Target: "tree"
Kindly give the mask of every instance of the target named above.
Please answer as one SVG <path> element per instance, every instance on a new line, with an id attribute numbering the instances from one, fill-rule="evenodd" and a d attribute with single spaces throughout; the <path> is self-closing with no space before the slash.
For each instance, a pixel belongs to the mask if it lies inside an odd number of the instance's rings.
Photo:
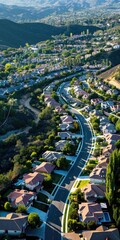
<path id="1" fill-rule="evenodd" d="M 59 98 L 56 92 L 54 90 L 51 95 L 52 99 L 53 97 L 58 103 L 59 99 Z"/>
<path id="2" fill-rule="evenodd" d="M 95 221 L 89 221 L 87 224 L 87 228 L 88 230 L 92 230 L 96 229 L 96 225 Z"/>
<path id="3" fill-rule="evenodd" d="M 27 160 L 26 162 L 26 166 L 29 170 L 30 169 L 32 168 L 32 164 L 31 160 Z"/>
<path id="4" fill-rule="evenodd" d="M 76 121 L 74 121 L 73 125 L 75 129 L 75 131 L 78 131 L 79 129 L 79 123 Z"/>
<path id="5" fill-rule="evenodd" d="M 115 144 L 116 148 L 120 149 L 120 138 Z"/>
<path id="6" fill-rule="evenodd" d="M 68 165 L 69 165 L 68 160 L 64 157 L 59 157 L 61 158 L 57 159 L 56 164 L 57 167 L 61 169 L 67 169 Z"/>
<path id="7" fill-rule="evenodd" d="M 30 226 L 34 228 L 40 225 L 40 218 L 38 214 L 34 212 L 33 212 L 29 214 L 28 218 L 28 222 L 30 225 Z"/>
<path id="8" fill-rule="evenodd" d="M 5 202 L 4 207 L 5 210 L 8 211 L 11 209 L 11 205 L 10 202 Z"/>
<path id="9" fill-rule="evenodd" d="M 120 178 L 120 150 L 117 149 L 113 151 L 110 157 L 109 163 L 107 168 L 106 179 L 106 196 L 108 200 L 109 204 L 110 205 L 111 205 L 116 202 L 119 206 L 120 205 L 119 200 L 120 199 L 116 197 L 119 196 L 119 192 Z"/>
<path id="10" fill-rule="evenodd" d="M 119 119 L 116 123 L 115 127 L 117 132 L 120 132 L 120 121 Z"/>
<path id="11" fill-rule="evenodd" d="M 76 230 L 77 226 L 77 220 L 71 219 L 69 219 L 68 222 L 68 226 L 69 230 Z"/>
<path id="12" fill-rule="evenodd" d="M 27 212 L 27 208 L 23 205 L 19 205 L 17 208 L 16 213 L 26 213 Z"/>
<path id="13" fill-rule="evenodd" d="M 35 151 L 31 153 L 31 158 L 35 158 L 37 155 L 37 153 Z"/>
<path id="14" fill-rule="evenodd" d="M 43 185 L 47 187 L 50 186 L 51 186 L 52 182 L 52 179 L 51 174 L 46 174 L 45 178 L 44 179 Z"/>
<path id="15" fill-rule="evenodd" d="M 63 149 L 63 153 L 66 154 L 71 155 L 75 155 L 75 149 L 76 149 L 74 144 L 73 144 L 70 142 L 66 142 L 66 143 Z"/>

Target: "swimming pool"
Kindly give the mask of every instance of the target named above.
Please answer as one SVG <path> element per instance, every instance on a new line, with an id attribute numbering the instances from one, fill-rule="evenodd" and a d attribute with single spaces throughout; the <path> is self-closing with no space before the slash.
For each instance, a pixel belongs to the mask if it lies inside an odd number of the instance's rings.
<path id="1" fill-rule="evenodd" d="M 111 221 L 110 216 L 108 212 L 104 212 L 104 217 L 106 222 L 110 222 Z"/>

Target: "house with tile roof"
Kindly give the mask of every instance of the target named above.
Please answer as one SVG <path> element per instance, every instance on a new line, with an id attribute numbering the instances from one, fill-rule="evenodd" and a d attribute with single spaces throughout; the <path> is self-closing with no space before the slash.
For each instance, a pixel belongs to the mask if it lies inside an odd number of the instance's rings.
<path id="1" fill-rule="evenodd" d="M 109 143 L 107 144 L 115 144 L 116 141 L 120 139 L 120 134 L 115 134 L 107 133 L 109 134 L 104 134 L 104 136 L 105 140 Z"/>
<path id="2" fill-rule="evenodd" d="M 16 207 L 20 205 L 22 205 L 26 207 L 30 206 L 31 204 L 32 206 L 33 200 L 36 200 L 37 198 L 37 197 L 36 193 L 22 189 L 23 190 L 16 189 L 10 193 L 7 197 L 9 202 L 11 203 L 12 207 Z"/>
<path id="3" fill-rule="evenodd" d="M 38 191 L 42 188 L 42 184 L 45 177 L 45 176 L 37 172 L 33 172 L 35 173 L 24 174 L 23 178 L 24 182 L 24 186 L 30 190 L 34 190 Z"/>
<path id="4" fill-rule="evenodd" d="M 90 182 L 93 183 L 97 183 L 95 184 L 100 183 L 105 183 L 106 179 L 106 168 L 101 168 L 95 167 L 97 168 L 94 168 L 92 172 L 91 172 L 89 176 L 90 176 Z"/>
<path id="5" fill-rule="evenodd" d="M 80 221 L 82 221 L 86 223 L 88 223 L 90 221 L 95 221 L 97 225 L 98 224 L 102 224 L 100 223 L 104 222 L 104 216 L 103 211 L 100 205 L 100 204 L 92 202 L 93 203 L 89 202 L 85 202 L 80 204 L 79 205 L 78 213 Z"/>
<path id="6" fill-rule="evenodd" d="M 106 168 L 109 162 L 109 157 L 101 156 L 98 158 L 99 161 L 96 167 L 99 168 Z"/>
<path id="7" fill-rule="evenodd" d="M 82 189 L 83 194 L 84 192 L 85 199 L 89 201 L 90 198 L 93 198 L 91 199 L 96 198 L 94 199 L 98 198 L 102 198 L 101 199 L 105 197 L 105 194 L 106 188 L 105 184 L 102 184 L 98 185 L 100 184 L 89 183 L 88 185 L 83 188 Z"/>
<path id="8" fill-rule="evenodd" d="M 64 115 L 60 117 L 60 118 L 62 122 L 63 123 L 70 124 L 74 122 L 74 119 L 69 115 Z"/>
<path id="9" fill-rule="evenodd" d="M 35 171 L 37 172 L 41 172 L 49 174 L 51 174 L 55 167 L 56 166 L 51 163 L 47 162 L 42 162 L 42 163 L 34 168 Z"/>
<path id="10" fill-rule="evenodd" d="M 48 162 L 53 162 L 57 160 L 59 158 L 63 156 L 63 154 L 58 152 L 52 151 L 47 151 L 42 154 L 42 158 L 43 158 Z"/>
<path id="11" fill-rule="evenodd" d="M 119 232 L 117 228 L 113 228 L 109 229 L 108 228 L 104 226 L 101 226 L 96 229 L 97 230 L 91 231 L 83 231 L 80 237 L 80 240 L 120 240 L 120 237 Z"/>
<path id="12" fill-rule="evenodd" d="M 102 151 L 102 155 L 106 156 L 104 157 L 109 157 L 115 148 L 114 145 L 110 144 L 106 146 Z"/>
<path id="13" fill-rule="evenodd" d="M 71 139 L 72 139 L 72 135 L 74 135 L 70 132 L 67 131 L 63 132 L 58 132 L 58 136 L 62 139 L 60 140 Z"/>

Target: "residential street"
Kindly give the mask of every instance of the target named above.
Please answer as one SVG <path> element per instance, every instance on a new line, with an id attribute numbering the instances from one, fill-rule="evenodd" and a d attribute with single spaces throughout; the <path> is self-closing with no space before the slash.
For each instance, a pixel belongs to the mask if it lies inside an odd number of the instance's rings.
<path id="1" fill-rule="evenodd" d="M 48 240 L 49 238 L 52 240 L 57 240 L 61 239 L 61 223 L 64 207 L 69 193 L 76 179 L 79 175 L 81 171 L 89 157 L 91 148 L 92 146 L 92 135 L 91 131 L 87 122 L 82 115 L 78 114 L 75 110 L 73 110 L 76 114 L 81 123 L 83 130 L 84 137 L 83 138 L 83 143 L 82 148 L 75 162 L 70 169 L 67 175 L 57 193 L 50 207 L 46 224 L 45 235 L 45 240 Z"/>

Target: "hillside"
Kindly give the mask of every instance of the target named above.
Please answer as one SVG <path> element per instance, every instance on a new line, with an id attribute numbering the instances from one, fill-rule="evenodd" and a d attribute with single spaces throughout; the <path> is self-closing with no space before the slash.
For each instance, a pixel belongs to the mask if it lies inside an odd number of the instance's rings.
<path id="1" fill-rule="evenodd" d="M 23 46 L 26 44 L 24 43 L 35 44 L 38 42 L 52 38 L 52 35 L 66 34 L 69 35 L 71 31 L 73 34 L 77 34 L 88 29 L 92 33 L 98 30 L 98 28 L 94 26 L 84 26 L 74 25 L 67 27 L 59 27 L 51 26 L 46 24 L 38 23 L 20 23 L 22 24 L 11 22 L 13 21 L 6 20 L 2 20 L 1 18 L 0 23 L 0 45 L 5 45 L 9 47 L 16 47 Z"/>
<path id="2" fill-rule="evenodd" d="M 119 89 L 120 89 L 120 64 L 116 66 L 101 74 L 98 76 L 101 78 L 105 81 Z"/>

